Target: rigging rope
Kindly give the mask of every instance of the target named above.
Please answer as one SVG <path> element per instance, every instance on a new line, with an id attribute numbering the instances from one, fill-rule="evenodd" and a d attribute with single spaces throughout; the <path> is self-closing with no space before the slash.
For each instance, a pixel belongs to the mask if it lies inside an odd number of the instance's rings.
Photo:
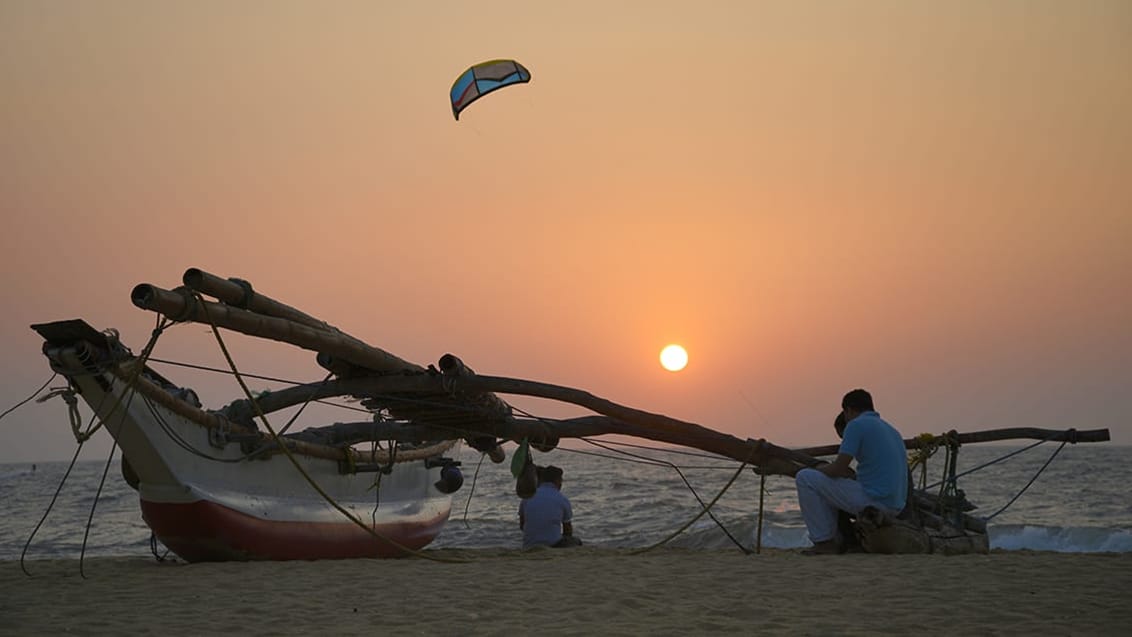
<path id="1" fill-rule="evenodd" d="M 81 451 L 83 443 L 79 442 L 75 450 L 75 452 L 46 509 L 26 541 L 20 556 L 20 567 L 26 576 L 32 576 L 25 564 L 25 557 L 34 538 L 49 515 L 53 508 L 75 465 Z"/>
<path id="2" fill-rule="evenodd" d="M 983 520 L 988 521 L 1002 513 L 1016 501 L 1037 479 L 1066 445 L 1071 442 L 1076 442 L 1076 429 L 1072 428 L 1067 430 L 1051 432 L 1048 436 L 1038 441 L 962 472 L 954 472 L 953 459 L 947 464 L 952 465 L 950 470 L 945 466 L 945 477 L 941 480 L 925 487 L 924 490 L 934 488 L 948 482 L 955 483 L 959 478 L 976 472 L 1042 445 L 1056 437 L 1068 433 L 1067 439 L 1063 441 L 1031 478 L 1006 504 Z"/>
<path id="3" fill-rule="evenodd" d="M 765 486 L 766 480 L 766 473 L 760 473 L 760 488 L 756 535 L 756 554 L 761 554 L 761 543 L 764 512 L 764 496 L 766 492 Z"/>
<path id="4" fill-rule="evenodd" d="M 33 399 L 57 377 L 59 373 L 55 372 L 42 385 L 26 398 L 20 401 L 2 413 L 0 413 L 0 419 L 2 419 L 9 414 Z"/>
<path id="5" fill-rule="evenodd" d="M 721 521 L 708 511 L 709 508 L 689 482 L 685 475 L 678 466 L 670 462 L 648 458 L 648 460 L 655 464 L 668 466 L 675 470 L 702 508 L 732 542 L 742 551 L 748 555 L 751 551 L 745 547 L 735 538 Z M 582 440 L 592 445 L 612 451 L 615 451 L 594 440 L 587 438 L 582 438 Z M 622 451 L 618 452 L 619 453 L 640 458 L 642 457 Z"/>
<path id="6" fill-rule="evenodd" d="M 673 539 L 680 534 L 705 514 L 709 513 L 710 510 L 727 491 L 730 487 L 741 474 L 748 464 L 745 460 L 728 482 L 709 504 L 705 505 L 703 509 L 695 516 L 675 531 L 668 536 L 648 547 L 630 552 L 630 555 L 637 555 L 645 553 L 665 544 Z"/>
<path id="7" fill-rule="evenodd" d="M 1003 512 L 1017 500 L 1036 480 L 1052 461 L 1060 452 L 1069 441 L 1063 441 L 1030 480 L 1015 496 L 996 512 L 985 518 L 988 521 Z"/>
<path id="8" fill-rule="evenodd" d="M 214 367 L 192 364 L 162 359 L 150 358 L 149 362 L 158 363 L 227 375 L 231 376 L 233 371 Z M 308 383 L 259 374 L 242 372 L 244 377 L 286 384 L 293 386 L 300 386 Z M 322 399 L 318 399 L 309 401 L 368 414 L 373 413 L 368 409 Z M 325 378 L 321 383 L 325 384 Z M 329 378 L 334 375 L 330 374 Z"/>
<path id="9" fill-rule="evenodd" d="M 320 486 L 299 463 L 271 425 L 243 379 L 220 334 L 220 330 L 213 320 L 203 299 L 197 292 L 194 296 L 202 308 L 220 348 L 237 381 L 254 408 L 258 417 L 272 436 L 274 440 L 295 468 L 318 493 L 334 508 L 341 513 L 349 520 L 367 533 L 409 555 L 440 562 L 466 563 L 467 560 L 433 556 L 407 547 L 368 526 L 341 505 Z M 347 448 L 344 453 L 349 454 L 351 450 Z"/>
<path id="10" fill-rule="evenodd" d="M 1047 437 L 1029 445 L 967 470 L 956 474 L 956 478 L 963 477 L 1008 459 L 1016 455 L 1023 453 L 1043 444 L 1064 433 L 1075 431 L 1075 428 L 1063 431 L 1057 431 L 1053 432 Z M 927 489 L 931 489 L 941 484 L 942 480 L 924 487 Z"/>
<path id="11" fill-rule="evenodd" d="M 84 579 L 86 579 L 84 568 L 84 560 L 91 527 L 99 499 L 106 481 L 107 475 L 117 449 L 117 439 L 112 437 L 113 442 L 106 462 L 94 497 L 91 503 L 90 510 L 86 524 L 80 551 L 79 568 L 80 576 Z M 122 421 L 124 421 L 126 412 L 127 411 L 123 411 Z M 131 399 L 133 394 L 131 391 Z"/>
<path id="12" fill-rule="evenodd" d="M 485 458 L 487 457 L 487 453 L 481 451 L 480 455 L 466 501 L 463 518 L 465 528 L 470 528 L 468 521 L 468 516 L 471 500 L 474 493 L 480 472 L 482 466 Z"/>
<path id="13" fill-rule="evenodd" d="M 114 396 L 115 401 L 105 418 L 98 418 L 98 413 L 107 399 L 113 394 L 113 385 L 105 392 L 93 412 L 91 420 L 92 424 L 81 436 L 74 426 L 74 415 L 78 409 L 68 401 L 72 420 L 72 428 L 75 429 L 77 444 L 76 450 L 46 510 L 30 535 L 21 553 L 21 568 L 26 575 L 31 575 L 24 564 L 25 557 L 31 543 L 53 508 L 76 463 L 84 443 L 108 418 L 113 416 L 122 404 L 123 396 Z M 123 393 L 128 399 L 120 417 L 124 420 L 134 393 L 130 388 L 143 369 L 145 361 L 167 324 L 163 318 L 159 318 L 150 339 L 138 358 L 139 364 L 134 370 L 130 382 L 126 383 Z M 85 580 L 84 563 L 86 545 L 98 498 L 101 493 L 107 469 L 104 470 L 103 476 L 95 496 L 88 519 L 80 554 L 79 566 L 80 574 Z M 112 460 L 117 443 L 115 438 L 107 464 L 107 468 Z"/>
<path id="14" fill-rule="evenodd" d="M 129 407 L 137 393 L 135 383 L 145 369 L 146 362 L 161 335 L 169 323 L 165 318 L 159 316 L 150 338 L 138 357 L 137 366 L 123 390 L 124 396 L 118 396 L 115 403 L 111 408 L 109 416 L 114 416 L 125 397 L 125 404 L 119 415 L 119 429 L 122 427 L 129 412 Z M 85 579 L 85 556 L 87 544 L 96 508 L 118 445 L 117 438 L 112 436 L 113 442 L 97 489 L 91 505 L 80 551 L 79 568 L 80 576 Z M 104 424 L 107 419 L 103 417 L 99 424 Z M 87 439 L 94 430 L 88 432 Z"/>
<path id="15" fill-rule="evenodd" d="M 674 463 L 667 461 L 650 458 L 629 452 L 612 449 L 603 442 L 599 442 L 588 437 L 584 437 L 579 439 L 596 447 L 643 461 L 648 464 L 671 467 L 681 479 L 703 509 L 707 506 L 691 484 L 681 469 Z M 716 516 L 709 512 L 709 516 L 724 533 L 733 544 L 746 554 L 750 554 L 751 550 L 742 545 Z M 513 408 L 516 412 L 543 422 L 551 422 L 550 419 L 541 418 L 518 408 Z M 623 446 L 646 448 L 640 445 L 635 445 L 622 442 Z"/>

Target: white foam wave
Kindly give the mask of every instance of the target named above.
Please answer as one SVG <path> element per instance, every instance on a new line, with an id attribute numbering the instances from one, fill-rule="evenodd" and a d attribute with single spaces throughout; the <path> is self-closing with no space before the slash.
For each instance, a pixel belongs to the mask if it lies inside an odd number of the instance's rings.
<path id="1" fill-rule="evenodd" d="M 1119 528 L 1083 527 L 1056 527 L 1021 525 L 992 526 L 988 530 L 991 547 L 1009 550 L 1033 550 L 1063 552 L 1132 552 L 1132 530 Z"/>

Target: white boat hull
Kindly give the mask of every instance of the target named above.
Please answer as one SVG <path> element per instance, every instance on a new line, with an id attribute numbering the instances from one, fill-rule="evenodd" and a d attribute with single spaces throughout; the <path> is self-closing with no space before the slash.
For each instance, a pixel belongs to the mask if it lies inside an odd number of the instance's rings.
<path id="1" fill-rule="evenodd" d="M 46 347 L 45 351 L 55 369 L 67 375 L 76 390 L 97 415 L 123 451 L 124 471 L 135 475 L 144 520 L 164 545 L 188 561 L 321 559 L 400 556 L 429 544 L 439 533 L 449 517 L 452 497 L 436 488 L 441 466 L 422 459 L 392 464 L 388 472 L 342 473 L 339 461 L 295 453 L 290 458 L 280 451 L 249 459 L 237 441 L 217 446 L 210 442 L 209 429 L 128 388 L 125 381 L 92 363 L 89 347 Z"/>

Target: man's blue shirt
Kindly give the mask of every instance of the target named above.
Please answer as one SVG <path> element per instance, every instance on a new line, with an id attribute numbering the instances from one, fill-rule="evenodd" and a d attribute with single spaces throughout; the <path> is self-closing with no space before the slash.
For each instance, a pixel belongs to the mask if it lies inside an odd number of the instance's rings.
<path id="1" fill-rule="evenodd" d="M 901 511 L 906 504 L 908 484 L 908 469 L 905 445 L 899 432 L 885 421 L 874 410 L 861 413 L 847 424 L 839 453 L 850 455 L 857 461 L 857 479 L 868 496 L 892 510 Z"/>
<path id="2" fill-rule="evenodd" d="M 523 539 L 523 549 L 539 545 L 552 546 L 562 539 L 562 523 L 572 521 L 572 509 L 569 501 L 553 483 L 545 482 L 539 485 L 536 492 L 532 497 L 521 501 L 519 511 L 524 518 Z"/>

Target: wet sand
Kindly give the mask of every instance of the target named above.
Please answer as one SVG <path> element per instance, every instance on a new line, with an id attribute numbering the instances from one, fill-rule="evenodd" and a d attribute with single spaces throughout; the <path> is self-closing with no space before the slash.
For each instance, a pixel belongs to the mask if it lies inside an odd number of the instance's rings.
<path id="1" fill-rule="evenodd" d="M 81 577 L 78 560 L 28 561 L 29 578 L 15 561 L 0 561 L 0 634 L 263 635 L 369 635 L 389 633 L 431 635 L 611 634 L 624 635 L 750 634 L 828 635 L 837 634 L 1124 635 L 1132 624 L 1132 554 L 1076 554 L 1015 551 L 963 556 L 802 555 L 794 551 L 771 550 L 755 556 L 735 551 L 692 551 L 663 548 L 641 554 L 586 546 L 578 549 L 533 551 L 425 550 L 426 559 L 188 564 L 179 561 L 159 563 L 148 557 L 86 559 Z"/>

